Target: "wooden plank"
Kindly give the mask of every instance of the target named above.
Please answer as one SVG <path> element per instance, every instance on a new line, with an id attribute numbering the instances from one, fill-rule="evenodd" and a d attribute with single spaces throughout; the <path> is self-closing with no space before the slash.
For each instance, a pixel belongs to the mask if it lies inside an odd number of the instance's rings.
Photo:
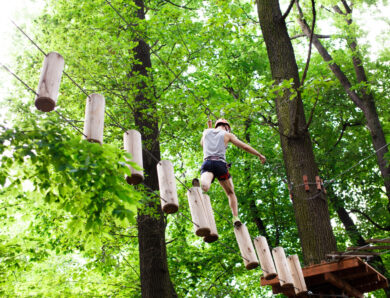
<path id="1" fill-rule="evenodd" d="M 318 275 L 323 274 L 327 272 L 331 272 L 343 270 L 351 268 L 359 267 L 360 265 L 359 260 L 357 257 L 353 258 L 343 259 L 342 261 L 338 261 L 324 264 L 318 264 L 303 268 L 302 270 L 305 278 Z M 262 280 L 262 285 L 270 285 L 279 284 L 279 279 L 275 278 L 271 280 Z M 360 259 L 360 261 L 362 264 L 363 262 Z"/>
<path id="2" fill-rule="evenodd" d="M 371 239 L 365 241 L 368 243 L 390 243 L 390 238 L 386 238 L 382 239 Z"/>
<path id="3" fill-rule="evenodd" d="M 374 283 L 373 283 L 366 285 L 360 287 L 356 286 L 358 288 L 363 292 L 371 292 L 379 289 L 388 288 L 389 286 L 388 281 L 386 280 L 381 280 L 381 281 Z"/>
<path id="4" fill-rule="evenodd" d="M 367 278 L 369 279 L 377 275 L 376 272 L 370 271 L 367 268 L 361 267 L 353 269 L 344 271 L 341 272 L 343 280 L 349 280 L 349 281 L 353 280 L 353 281 L 360 278 Z"/>
<path id="5" fill-rule="evenodd" d="M 337 287 L 343 290 L 349 295 L 354 296 L 352 297 L 364 298 L 363 293 L 352 287 L 350 284 L 343 280 L 339 278 L 333 274 L 329 272 L 324 274 L 325 280 Z"/>
<path id="6" fill-rule="evenodd" d="M 331 261 L 335 261 L 340 262 L 340 260 L 350 259 L 355 258 L 359 258 L 367 260 L 367 261 L 374 257 L 373 256 L 367 255 L 326 255 L 328 259 L 331 259 Z"/>
<path id="7" fill-rule="evenodd" d="M 369 250 L 373 250 L 377 249 L 382 250 L 386 250 L 390 249 L 390 245 L 388 246 L 368 246 L 363 248 L 365 249 L 361 249 L 361 251 Z M 348 247 L 347 249 L 348 251 L 353 250 L 360 250 L 360 248 L 362 247 Z"/>
<path id="8" fill-rule="evenodd" d="M 358 250 L 358 251 L 338 252 L 336 251 L 329 254 L 328 255 L 348 256 L 353 255 L 357 256 L 361 255 L 365 256 L 366 255 L 370 255 L 379 256 L 380 254 L 381 253 L 371 252 L 367 252 L 362 250 Z"/>

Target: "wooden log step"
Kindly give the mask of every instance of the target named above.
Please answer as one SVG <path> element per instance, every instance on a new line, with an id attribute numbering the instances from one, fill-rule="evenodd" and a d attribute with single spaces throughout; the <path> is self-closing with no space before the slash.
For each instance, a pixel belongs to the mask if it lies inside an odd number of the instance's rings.
<path id="1" fill-rule="evenodd" d="M 192 187 L 187 191 L 187 195 L 191 213 L 192 219 L 194 226 L 195 234 L 202 237 L 210 235 L 211 232 L 210 225 L 205 213 L 205 209 L 203 201 L 203 196 L 202 191 L 200 187 Z"/>
<path id="2" fill-rule="evenodd" d="M 262 269 L 264 273 L 263 272 L 264 277 L 266 280 L 270 280 L 276 277 L 277 275 L 276 270 L 266 238 L 263 236 L 259 236 L 254 239 L 254 242 L 258 257 L 259 257 L 261 269 Z"/>
<path id="3" fill-rule="evenodd" d="M 292 275 L 294 290 L 296 295 L 301 295 L 307 292 L 307 289 L 305 281 L 299 259 L 297 255 L 287 256 L 287 262 L 290 269 L 290 271 Z"/>
<path id="4" fill-rule="evenodd" d="M 161 160 L 157 165 L 157 170 L 159 185 L 161 201 L 161 207 L 163 211 L 168 214 L 176 213 L 178 211 L 179 207 L 174 170 L 172 163 L 168 160 Z"/>
<path id="5" fill-rule="evenodd" d="M 96 142 L 102 145 L 103 141 L 104 122 L 105 104 L 105 100 L 103 96 L 99 94 L 93 93 L 87 97 L 86 102 L 85 114 L 84 129 L 84 135 L 86 139 L 90 142 Z"/>
<path id="6" fill-rule="evenodd" d="M 207 219 L 209 223 L 210 230 L 210 234 L 205 236 L 203 238 L 205 242 L 210 243 L 217 241 L 219 237 L 217 230 L 216 224 L 212 207 L 211 203 L 210 198 L 207 194 L 203 194 L 204 204 Z"/>
<path id="7" fill-rule="evenodd" d="M 60 86 L 60 84 L 64 67 L 64 58 L 60 54 L 55 52 L 51 52 L 46 55 L 43 65 L 39 82 L 37 92 L 37 96 L 35 100 L 35 105 L 38 110 L 45 112 L 49 112 L 55 109 Z"/>
<path id="8" fill-rule="evenodd" d="M 234 231 L 238 245 L 240 249 L 241 255 L 243 259 L 246 269 L 249 270 L 253 269 L 259 266 L 259 264 L 251 238 L 247 228 L 244 223 L 240 226 L 234 228 Z"/>
<path id="9" fill-rule="evenodd" d="M 124 150 L 132 155 L 132 159 L 130 161 L 135 163 L 141 168 L 143 167 L 142 144 L 142 140 L 141 133 L 136 130 L 128 130 L 123 134 Z M 143 170 L 135 169 L 129 165 L 128 166 L 131 172 L 131 176 L 126 176 L 127 183 L 132 185 L 136 185 L 142 182 L 144 178 Z"/>
<path id="10" fill-rule="evenodd" d="M 293 286 L 293 280 L 290 269 L 287 263 L 287 261 L 284 250 L 282 247 L 275 247 L 272 251 L 278 275 L 278 279 L 282 288 L 285 288 Z"/>

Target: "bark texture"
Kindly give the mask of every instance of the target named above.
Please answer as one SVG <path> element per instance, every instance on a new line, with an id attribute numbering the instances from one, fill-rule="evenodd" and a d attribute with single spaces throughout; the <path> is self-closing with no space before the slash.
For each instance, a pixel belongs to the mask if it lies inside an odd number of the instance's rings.
<path id="1" fill-rule="evenodd" d="M 165 230 L 166 224 L 159 204 L 157 199 L 151 199 L 148 205 L 157 212 L 158 217 L 145 214 L 139 211 L 137 219 L 140 263 L 141 287 L 142 297 L 177 297 L 170 279 L 166 255 Z M 160 159 L 160 153 L 158 137 L 158 122 L 154 112 L 150 111 L 156 111 L 156 103 L 154 99 L 150 97 L 146 83 L 142 79 L 137 87 L 140 91 L 135 99 L 134 112 L 135 122 L 142 136 L 142 140 L 144 145 L 151 154 L 147 153 L 144 149 L 143 156 L 143 163 L 145 174 L 145 179 L 144 183 L 150 188 L 154 190 L 158 190 L 157 164 Z M 131 75 L 137 75 L 146 78 L 148 74 L 147 68 L 151 68 L 151 63 L 149 47 L 143 39 L 139 38 L 137 47 L 134 49 L 135 53 L 135 57 L 140 63 L 133 66 Z M 144 5 L 143 0 L 136 0 L 135 3 L 139 8 L 137 12 L 139 20 L 145 19 Z"/>
<path id="2" fill-rule="evenodd" d="M 292 184 L 293 206 L 303 253 L 305 264 L 317 263 L 325 259 L 325 255 L 336 249 L 336 243 L 330 223 L 328 207 L 325 194 L 317 192 L 315 185 L 310 185 L 310 189 L 307 193 L 301 185 L 303 182 L 303 175 L 307 175 L 310 182 L 314 182 L 319 170 L 315 161 L 310 136 L 307 127 L 302 100 L 298 91 L 299 83 L 299 74 L 294 53 L 285 22 L 282 16 L 278 0 L 256 0 L 260 24 L 266 46 L 271 68 L 272 75 L 276 85 L 285 80 L 293 79 L 293 87 L 296 91 L 297 96 L 291 100 L 291 92 L 287 89 L 276 98 L 276 111 L 278 116 L 279 128 L 285 166 L 289 183 Z"/>
<path id="3" fill-rule="evenodd" d="M 378 116 L 373 93 L 368 91 L 364 86 L 364 84 L 356 91 L 351 89 L 352 87 L 352 83 L 338 65 L 334 62 L 332 57 L 317 37 L 313 34 L 313 43 L 324 60 L 324 61 L 329 62 L 328 66 L 339 81 L 350 98 L 354 103 L 363 113 L 365 117 L 367 126 L 370 132 L 373 146 L 376 152 L 377 161 L 383 180 L 389 202 L 387 207 L 390 212 L 390 163 L 386 160 L 385 155 L 388 151 L 388 149 L 383 129 Z M 349 46 L 353 53 L 352 62 L 354 66 L 357 83 L 365 83 L 370 84 L 367 77 L 364 67 L 359 55 L 356 38 L 350 38 L 348 41 Z M 304 34 L 310 39 L 311 34 L 311 29 L 305 20 L 304 20 L 302 11 L 298 4 L 298 9 L 300 17 L 298 21 Z M 349 25 L 353 22 L 350 18 L 351 9 L 346 5 L 346 8 L 346 13 L 349 15 L 347 21 Z M 340 8 L 334 6 L 334 8 L 337 13 L 342 13 Z"/>

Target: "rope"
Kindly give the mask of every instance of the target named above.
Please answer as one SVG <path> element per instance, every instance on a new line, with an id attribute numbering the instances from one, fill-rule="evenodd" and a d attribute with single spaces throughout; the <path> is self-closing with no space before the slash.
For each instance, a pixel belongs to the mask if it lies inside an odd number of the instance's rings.
<path id="1" fill-rule="evenodd" d="M 14 73 L 7 67 L 2 63 L 0 61 L 0 64 L 3 68 L 4 69 L 17 79 L 17 80 L 25 86 L 27 90 L 33 93 L 38 96 L 40 95 L 34 90 L 25 82 L 18 76 Z M 59 116 L 72 127 L 77 131 L 83 135 L 85 137 L 87 136 L 76 126 L 68 119 L 64 116 L 58 111 L 55 111 L 55 113 Z"/>
<path id="2" fill-rule="evenodd" d="M 33 93 L 38 96 L 39 96 L 39 94 L 25 83 L 22 79 L 13 72 L 6 66 L 2 63 L 0 62 L 1 67 L 11 74 L 13 76 L 27 88 L 28 90 L 29 91 Z"/>
<path id="3" fill-rule="evenodd" d="M 11 21 L 22 34 L 40 51 L 46 56 L 47 55 L 32 38 L 19 27 L 15 22 L 11 20 Z M 89 94 L 67 73 L 64 70 L 63 72 L 77 88 L 89 98 Z M 109 116 L 110 119 L 114 122 L 117 127 L 121 128 L 123 132 L 127 132 L 127 129 L 123 127 L 120 123 L 118 123 L 110 113 L 106 110 L 105 109 L 105 114 Z M 155 161 L 159 162 L 161 160 L 157 159 L 143 144 L 143 148 Z M 38 95 L 35 91 L 22 81 L 22 80 L 12 73 L 19 80 L 31 91 L 32 91 L 37 95 Z M 187 190 L 190 190 L 180 179 L 175 176 L 176 180 L 180 182 Z M 113 6 L 110 3 L 106 1 L 111 7 Z M 81 131 L 80 130 L 76 128 L 79 132 Z M 1 66 L 5 67 L 3 64 Z M 82 132 L 81 133 L 85 136 Z"/>
<path id="4" fill-rule="evenodd" d="M 325 181 L 323 185 L 333 183 L 335 179 L 348 172 L 355 167 L 366 160 L 374 154 L 386 147 L 390 144 L 390 143 L 387 144 L 366 157 L 345 171 L 336 176 L 335 178 L 329 181 Z M 19 77 L 11 71 L 4 64 L 0 63 L 2 67 L 12 75 L 24 85 L 28 90 L 32 92 L 36 95 L 38 95 L 34 90 Z M 18 26 L 15 22 L 11 20 L 11 21 L 24 36 L 29 39 L 36 48 L 42 53 L 46 56 L 47 54 Z M 205 107 L 205 113 L 210 119 L 210 114 L 214 116 L 216 119 L 218 118 L 196 95 L 191 89 L 189 89 L 190 93 Z M 185 85 L 182 79 L 179 78 L 175 73 L 159 55 L 154 52 L 153 53 L 167 68 L 170 71 L 174 74 L 175 78 Z M 63 73 L 69 78 L 74 85 L 78 88 L 88 97 L 89 96 L 84 89 L 71 78 L 69 74 L 64 71 Z M 315 294 L 308 290 L 308 295 L 312 296 L 341 297 L 348 297 L 344 295 L 329 295 Z M 80 133 L 85 136 L 82 132 L 60 113 L 57 110 L 56 113 Z M 116 124 L 126 133 L 126 129 L 122 126 L 106 111 L 105 112 L 115 124 Z M 219 241 L 220 244 L 237 254 L 239 253 L 229 246 L 225 245 L 223 242 Z M 106 3 L 112 7 L 115 12 L 127 23 L 117 10 L 113 7 L 111 3 L 106 0 Z M 143 146 L 144 150 L 158 162 L 159 160 L 147 149 Z M 164 201 L 167 202 L 166 200 L 159 195 L 147 185 L 143 184 Z M 179 212 L 183 217 L 190 221 L 195 225 L 199 227 L 199 225 L 195 223 L 183 214 L 184 213 Z M 176 180 L 180 182 L 186 189 L 190 191 L 190 190 L 180 179 L 175 176 Z M 216 211 L 219 215 L 230 223 L 230 221 L 228 220 L 217 211 Z M 285 283 L 287 282 L 277 277 L 278 280 Z M 244 257 L 240 255 L 243 259 L 249 262 L 249 260 Z M 261 268 L 263 272 L 270 273 L 265 270 Z M 293 286 L 296 290 L 302 290 L 294 286 Z M 309 199 L 317 197 L 320 193 Z M 295 187 L 302 186 L 305 184 L 294 186 Z M 317 183 L 310 182 L 310 184 L 315 184 Z M 361 247 L 361 249 L 367 246 L 368 245 Z M 346 253 L 342 254 L 345 255 Z"/>
<path id="5" fill-rule="evenodd" d="M 5 70 L 6 70 L 19 80 L 27 89 L 37 95 L 38 95 L 31 87 L 12 72 L 6 67 L 2 64 L 1 64 Z M 344 295 L 333 295 L 315 294 L 309 290 L 307 293 L 310 296 L 334 297 L 349 297 Z M 240 256 L 244 259 L 249 262 L 250 261 L 239 253 L 233 248 L 225 244 L 221 241 L 218 241 L 218 243 Z M 60 113 L 57 110 L 56 113 L 80 133 L 86 136 L 82 132 L 67 119 Z M 165 202 L 168 202 L 147 185 L 143 183 L 143 185 L 150 189 L 150 191 L 160 198 Z M 195 225 L 199 227 L 199 225 L 187 217 L 182 212 L 178 211 L 179 214 L 189 221 Z M 217 214 L 226 220 L 230 223 L 230 221 L 216 210 L 215 210 Z M 286 281 L 277 277 L 276 277 L 280 282 L 286 283 Z M 146 149 L 149 154 L 155 158 L 157 158 L 153 154 Z M 260 267 L 263 272 L 269 273 L 268 271 Z M 300 291 L 301 289 L 294 286 L 292 287 Z M 381 147 L 378 151 L 384 148 L 385 146 Z M 181 182 L 177 177 L 174 178 Z M 252 241 L 255 238 L 251 237 Z M 342 256 L 347 254 L 345 252 Z M 370 157 L 369 155 L 366 159 Z M 354 166 L 350 168 L 351 170 Z M 320 192 L 317 196 L 321 194 Z M 360 163 L 365 160 L 362 160 Z M 188 187 L 186 187 L 189 191 Z M 388 146 L 389 144 L 385 145 Z M 186 184 L 181 183 L 184 185 Z"/>

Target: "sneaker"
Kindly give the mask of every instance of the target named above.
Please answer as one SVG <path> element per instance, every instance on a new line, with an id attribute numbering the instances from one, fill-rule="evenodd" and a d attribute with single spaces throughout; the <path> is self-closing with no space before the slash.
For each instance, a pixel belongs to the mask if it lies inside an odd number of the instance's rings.
<path id="1" fill-rule="evenodd" d="M 238 216 L 233 216 L 233 225 L 237 228 L 241 226 L 242 224 Z"/>

